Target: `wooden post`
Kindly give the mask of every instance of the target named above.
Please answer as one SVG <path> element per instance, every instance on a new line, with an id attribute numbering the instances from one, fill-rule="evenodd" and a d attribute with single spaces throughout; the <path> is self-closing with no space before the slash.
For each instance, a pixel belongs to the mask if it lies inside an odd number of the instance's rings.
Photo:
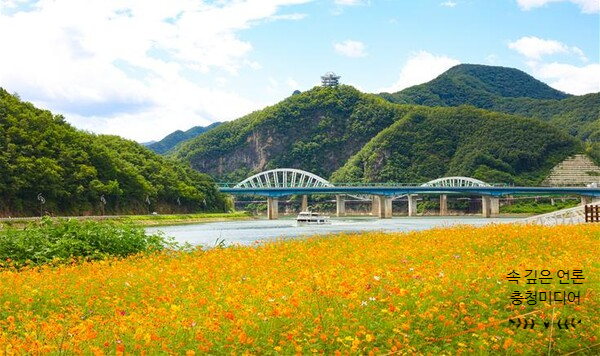
<path id="1" fill-rule="evenodd" d="M 585 221 L 588 222 L 600 222 L 600 205 L 585 205 L 584 209 L 585 217 Z"/>

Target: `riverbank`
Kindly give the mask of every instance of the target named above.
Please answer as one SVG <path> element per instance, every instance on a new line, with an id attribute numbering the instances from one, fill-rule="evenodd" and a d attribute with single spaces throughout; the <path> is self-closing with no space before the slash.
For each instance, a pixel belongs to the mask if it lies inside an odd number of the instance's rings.
<path id="1" fill-rule="evenodd" d="M 126 215 L 104 216 L 76 216 L 52 217 L 56 219 L 73 219 L 84 220 L 107 221 L 111 221 L 123 223 L 131 223 L 138 226 L 163 226 L 211 222 L 215 222 L 235 220 L 250 220 L 254 218 L 251 214 L 241 211 L 242 212 L 218 213 L 184 214 L 148 215 Z M 4 225 L 18 227 L 22 226 L 24 227 L 31 223 L 40 221 L 41 217 L 28 217 L 24 218 L 0 218 L 0 228 Z"/>

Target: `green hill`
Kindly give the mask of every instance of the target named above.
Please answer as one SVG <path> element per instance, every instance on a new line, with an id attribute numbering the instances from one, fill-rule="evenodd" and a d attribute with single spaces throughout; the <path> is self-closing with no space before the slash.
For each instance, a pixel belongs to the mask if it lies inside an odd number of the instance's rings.
<path id="1" fill-rule="evenodd" d="M 552 88 L 542 82 L 519 70 L 512 68 L 467 64 L 460 64 L 448 70 L 430 82 L 408 88 L 393 94 L 385 93 L 379 94 L 386 99 L 396 103 L 407 104 L 414 104 L 430 106 L 457 106 L 466 104 L 485 109 L 493 109 L 505 98 L 523 98 L 559 100 L 571 96 Z"/>
<path id="2" fill-rule="evenodd" d="M 159 154 L 164 154 L 175 147 L 181 143 L 185 141 L 193 138 L 203 133 L 215 128 L 221 124 L 221 122 L 216 122 L 206 127 L 200 126 L 196 126 L 186 131 L 178 130 L 168 135 L 158 142 L 154 142 L 150 144 L 146 145 L 146 147 L 155 152 Z"/>
<path id="3" fill-rule="evenodd" d="M 589 94 L 581 96 L 572 96 L 556 90 L 517 69 L 483 65 L 461 64 L 450 69 L 430 82 L 408 88 L 394 94 L 380 93 L 381 96 L 392 102 L 406 104 L 415 104 L 435 107 L 469 105 L 488 110 L 536 118 L 547 122 L 586 142 L 588 153 L 600 165 L 600 93 Z"/>
<path id="4" fill-rule="evenodd" d="M 444 176 L 468 176 L 492 183 L 499 182 L 521 185 L 539 184 L 553 166 L 568 156 L 581 150 L 581 145 L 578 140 L 546 123 L 532 119 L 491 112 L 466 106 L 455 108 L 416 108 L 372 139 L 365 147 L 348 161 L 346 165 L 332 175 L 332 181 L 355 182 L 424 182 Z"/>
<path id="5" fill-rule="evenodd" d="M 586 143 L 587 149 L 587 153 L 600 165 L 600 93 L 594 93 L 580 96 L 574 96 L 560 100 L 538 100 L 523 98 L 507 99 L 497 105 L 493 110 L 535 118 L 545 121 L 562 130 L 580 139 Z"/>
<path id="6" fill-rule="evenodd" d="M 316 87 L 304 93 L 292 96 L 275 105 L 225 124 L 183 144 L 174 152 L 177 158 L 190 162 L 193 167 L 215 176 L 217 180 L 236 182 L 258 171 L 283 167 L 304 169 L 326 178 L 331 177 L 338 181 L 367 181 L 422 182 L 448 175 L 469 175 L 486 181 L 536 185 L 554 165 L 569 155 L 584 150 L 579 140 L 540 120 L 492 112 L 465 106 L 457 108 L 431 108 L 423 106 L 390 104 L 374 95 L 363 94 L 348 85 L 335 88 Z"/>
<path id="7" fill-rule="evenodd" d="M 180 211 L 185 212 L 205 210 L 223 211 L 226 204 L 210 178 L 158 155 L 136 143 L 115 136 L 93 135 L 74 129 L 59 115 L 54 115 L 48 111 L 39 109 L 0 88 L 0 216 L 39 215 L 41 210 L 57 215 L 74 214 L 100 214 L 102 210 L 101 196 L 106 200 L 104 213 L 146 213 L 150 210 L 160 212 Z M 45 198 L 45 204 L 41 205 L 37 194 Z"/>
<path id="8" fill-rule="evenodd" d="M 224 123 L 216 128 L 182 144 L 174 153 L 177 158 L 190 162 L 193 168 L 211 174 L 219 180 L 239 181 L 252 173 L 278 167 L 299 168 L 326 177 L 346 163 L 347 159 L 359 150 L 373 137 L 404 114 L 411 107 L 395 105 L 374 95 L 364 94 L 349 86 L 343 85 L 335 88 L 316 87 L 303 93 L 294 95 L 275 105 L 252 113 L 234 121 Z"/>

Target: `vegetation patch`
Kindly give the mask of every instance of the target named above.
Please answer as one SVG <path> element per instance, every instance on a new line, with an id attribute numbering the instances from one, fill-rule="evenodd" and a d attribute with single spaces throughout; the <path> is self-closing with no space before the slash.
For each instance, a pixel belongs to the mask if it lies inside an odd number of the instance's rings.
<path id="1" fill-rule="evenodd" d="M 481 228 L 466 226 L 407 233 L 382 233 L 344 234 L 260 244 L 253 247 L 232 247 L 171 253 L 157 253 L 139 257 L 21 271 L 7 270 L 0 273 L 0 350 L 10 353 L 161 354 L 382 354 L 513 354 L 566 353 L 597 354 L 600 334 L 599 264 L 596 253 L 600 238 L 600 224 L 555 227 L 512 225 L 491 225 Z M 578 296 L 571 302 L 523 299 L 517 304 L 511 297 L 515 291 L 522 293 L 563 292 Z M 546 283 L 526 283 L 527 270 L 553 277 Z M 507 279 L 514 270 L 520 275 L 518 284 Z M 526 320 L 535 327 L 517 327 L 517 322 Z M 575 321 L 566 329 L 566 319 Z"/>
<path id="2" fill-rule="evenodd" d="M 116 224 L 112 222 L 84 221 L 73 219 L 60 219 L 56 220 L 46 217 L 37 222 L 31 223 L 23 230 L 8 226 L 0 230 L 0 269 L 21 268 L 28 266 L 38 266 L 46 264 L 54 265 L 82 261 L 102 260 L 111 257 L 126 257 L 142 253 L 156 252 L 168 248 L 175 248 L 177 244 L 160 234 L 147 235 L 143 229 L 129 224 Z"/>
<path id="3" fill-rule="evenodd" d="M 488 183 L 505 183 L 527 186 L 539 184 L 554 166 L 569 155 L 578 152 L 582 147 L 575 138 L 541 121 L 485 111 L 466 106 L 455 108 L 420 108 L 414 110 L 377 135 L 331 176 L 331 182 L 425 182 L 445 176 L 464 176 L 479 179 Z"/>
<path id="4" fill-rule="evenodd" d="M 563 200 L 555 199 L 553 205 L 549 199 L 538 200 L 536 199 L 530 199 L 528 200 L 522 200 L 508 205 L 500 206 L 500 213 L 517 214 L 541 214 L 548 213 L 577 206 L 581 201 L 578 199 Z"/>
<path id="5" fill-rule="evenodd" d="M 238 219 L 247 219 L 251 217 L 250 213 L 243 211 L 237 211 L 239 212 L 219 213 L 187 214 L 144 215 L 121 216 L 112 218 L 110 219 L 117 222 L 123 222 L 132 223 L 136 225 L 141 225 L 145 226 L 150 225 L 169 225 L 204 222 L 219 221 Z"/>
<path id="6" fill-rule="evenodd" d="M 64 117 L 37 108 L 0 88 L 0 216 L 10 217 L 50 215 L 56 216 L 73 215 L 105 215 L 159 212 L 163 213 L 226 212 L 229 208 L 226 199 L 219 191 L 211 178 L 193 170 L 187 165 L 174 162 L 154 153 L 135 142 L 115 136 L 95 135 L 77 130 L 68 124 Z"/>

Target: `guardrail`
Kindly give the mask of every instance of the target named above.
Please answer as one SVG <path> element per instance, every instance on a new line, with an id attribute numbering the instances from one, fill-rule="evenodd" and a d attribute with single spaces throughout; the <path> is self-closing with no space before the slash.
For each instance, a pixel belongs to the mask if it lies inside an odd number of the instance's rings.
<path id="1" fill-rule="evenodd" d="M 520 223 L 531 223 L 545 225 L 568 224 L 577 224 L 585 221 L 584 212 L 584 207 L 580 205 L 575 207 L 539 215 L 519 220 Z"/>
<path id="2" fill-rule="evenodd" d="M 332 182 L 330 183 L 336 187 L 418 187 L 428 182 L 417 183 L 411 182 L 383 182 L 379 183 L 375 182 Z M 216 182 L 217 186 L 220 188 L 233 188 L 239 183 L 221 182 Z M 514 187 L 514 184 L 506 183 L 487 183 L 492 187 Z M 264 185 L 266 186 L 256 188 L 278 188 L 273 186 L 268 186 Z M 301 187 L 287 186 L 284 188 L 299 188 Z"/>

